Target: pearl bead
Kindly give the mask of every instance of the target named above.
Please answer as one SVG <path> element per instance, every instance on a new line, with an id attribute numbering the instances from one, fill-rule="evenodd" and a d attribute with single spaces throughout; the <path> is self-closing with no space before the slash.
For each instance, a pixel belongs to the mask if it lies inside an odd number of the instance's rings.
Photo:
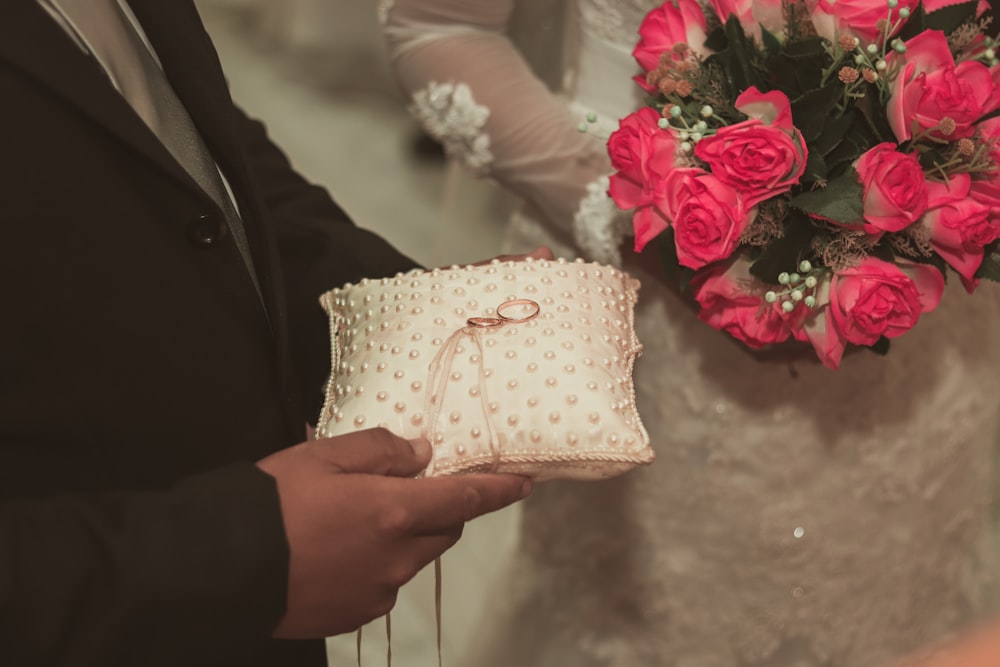
<path id="1" fill-rule="evenodd" d="M 398 402 L 394 404 L 394 409 L 397 413 L 401 413 L 405 412 L 406 408 L 406 404 L 402 402 Z"/>
<path id="2" fill-rule="evenodd" d="M 507 424 L 512 427 L 516 426 L 518 424 L 519 418 L 517 415 L 513 415 L 508 416 L 507 420 Z"/>
<path id="3" fill-rule="evenodd" d="M 513 379 L 507 382 L 507 388 L 510 390 L 516 390 L 518 386 L 518 384 L 517 380 Z"/>
<path id="4" fill-rule="evenodd" d="M 398 379 L 402 379 L 405 375 L 404 371 L 400 370 L 401 371 L 396 371 L 394 374 L 394 378 L 398 380 Z"/>
<path id="5" fill-rule="evenodd" d="M 422 413 L 415 413 L 410 420 L 412 425 L 416 426 L 420 426 L 423 422 L 423 417 Z"/>
<path id="6" fill-rule="evenodd" d="M 385 391 L 379 391 L 376 395 L 376 399 L 381 402 L 386 400 L 388 396 L 387 392 Z"/>
<path id="7" fill-rule="evenodd" d="M 550 422 L 554 424 L 559 422 L 561 418 L 559 411 L 553 411 L 549 413 L 548 418 Z"/>
<path id="8" fill-rule="evenodd" d="M 472 438 L 477 439 L 481 436 L 481 430 L 478 428 L 472 428 L 470 432 L 470 434 Z"/>
<path id="9" fill-rule="evenodd" d="M 358 415 L 360 416 L 355 417 L 354 421 L 354 425 L 358 427 L 360 427 L 364 425 L 365 421 L 366 421 L 364 416 Z"/>
<path id="10" fill-rule="evenodd" d="M 449 419 L 452 424 L 458 424 L 461 420 L 461 415 L 459 411 L 454 411 L 449 415 Z"/>
<path id="11" fill-rule="evenodd" d="M 413 392 L 417 392 L 421 391 L 422 387 L 422 383 L 419 381 L 415 381 L 411 383 L 411 389 Z"/>

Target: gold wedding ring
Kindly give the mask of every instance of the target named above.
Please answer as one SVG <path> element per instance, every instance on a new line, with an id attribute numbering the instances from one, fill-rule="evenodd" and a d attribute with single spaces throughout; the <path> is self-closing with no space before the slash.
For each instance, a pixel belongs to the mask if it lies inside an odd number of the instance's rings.
<path id="1" fill-rule="evenodd" d="M 503 320 L 497 317 L 473 317 L 467 319 L 467 324 L 472 327 L 483 328 L 490 328 L 502 326 L 504 322 Z"/>
<path id="2" fill-rule="evenodd" d="M 519 323 L 531 320 L 538 316 L 540 312 L 540 307 L 538 303 L 529 299 L 514 299 L 505 302 L 497 308 L 497 314 L 498 318 L 505 322 L 512 323 Z M 504 314 L 505 310 L 509 311 L 515 308 L 520 308 L 527 309 L 528 314 L 520 317 L 516 317 Z"/>

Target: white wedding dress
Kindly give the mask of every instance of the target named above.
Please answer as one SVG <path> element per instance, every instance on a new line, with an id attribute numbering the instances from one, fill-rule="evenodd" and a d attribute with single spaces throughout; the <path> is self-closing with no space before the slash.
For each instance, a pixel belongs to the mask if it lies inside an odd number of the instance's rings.
<path id="1" fill-rule="evenodd" d="M 636 324 L 646 348 L 636 368 L 639 407 L 659 458 L 652 466 L 601 483 L 555 482 L 540 485 L 524 507 L 520 540 L 512 560 L 496 566 L 496 583 L 463 667 L 877 667 L 952 631 L 990 602 L 992 465 L 1000 401 L 1000 311 L 996 286 L 986 283 L 971 297 L 952 279 L 940 307 L 894 343 L 886 358 L 864 351 L 847 357 L 838 372 L 813 363 L 765 363 L 750 357 L 730 339 L 705 325 L 626 254 L 623 265 L 643 281 Z M 551 95 L 517 54 L 504 32 L 511 10 L 510 0 L 398 0 L 381 6 L 394 70 L 413 97 L 415 113 L 456 159 L 525 198 L 525 209 L 511 224 L 513 250 L 549 243 L 559 254 L 617 261 L 620 220 L 604 193 L 609 169 L 601 140 L 575 130 L 588 110 L 600 115 L 595 132 L 605 134 L 641 101 L 631 80 L 636 29 L 653 0 L 577 0 L 567 17 L 563 96 Z"/>

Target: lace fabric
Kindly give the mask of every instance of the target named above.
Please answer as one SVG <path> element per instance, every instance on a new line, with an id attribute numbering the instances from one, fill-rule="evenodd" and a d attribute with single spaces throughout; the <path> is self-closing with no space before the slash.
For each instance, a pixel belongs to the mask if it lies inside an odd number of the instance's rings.
<path id="1" fill-rule="evenodd" d="M 1000 295 L 995 285 L 985 285 L 970 299 L 955 280 L 937 311 L 928 314 L 882 358 L 866 351 L 851 355 L 836 373 L 814 363 L 781 364 L 756 361 L 724 334 L 712 331 L 627 253 L 623 267 L 644 284 L 636 315 L 637 334 L 646 344 L 635 375 L 638 406 L 658 455 L 655 465 L 595 486 L 556 482 L 540 485 L 526 506 L 517 554 L 498 576 L 479 634 L 469 639 L 468 667 L 551 666 L 608 667 L 669 664 L 673 667 L 876 667 L 956 628 L 990 600 L 993 557 L 991 549 L 992 461 L 1000 409 L 999 350 L 989 343 L 1000 331 Z M 518 252 L 546 242 L 561 256 L 607 252 L 618 239 L 614 212 L 600 203 L 601 178 L 609 172 L 600 139 L 575 133 L 583 110 L 594 109 L 604 119 L 631 112 L 636 103 L 620 92 L 636 30 L 654 0 L 576 0 L 576 23 L 564 67 L 569 85 L 562 98 L 531 81 L 531 72 L 502 38 L 504 2 L 461 0 L 398 0 L 389 24 L 423 23 L 422 38 L 392 41 L 397 71 L 412 90 L 451 71 L 491 113 L 485 127 L 495 159 L 489 174 L 529 203 L 511 222 L 507 249 Z M 532 134 L 536 111 L 551 120 L 546 133 Z M 549 151 L 552 144 L 576 147 L 574 153 Z"/>
<path id="2" fill-rule="evenodd" d="M 489 146 L 489 136 L 481 130 L 489 116 L 489 109 L 484 106 L 477 104 L 469 87 L 463 83 L 439 83 L 432 81 L 423 89 L 414 93 L 411 111 L 429 135 L 441 142 L 448 156 L 458 161 L 476 173 L 485 174 L 493 159 Z"/>

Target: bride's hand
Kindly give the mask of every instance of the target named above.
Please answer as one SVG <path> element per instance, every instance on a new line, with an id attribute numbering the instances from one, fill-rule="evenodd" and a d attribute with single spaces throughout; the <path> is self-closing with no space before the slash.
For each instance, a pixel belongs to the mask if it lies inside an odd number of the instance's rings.
<path id="1" fill-rule="evenodd" d="M 522 261 L 529 258 L 537 260 L 551 260 L 555 259 L 554 255 L 550 248 L 544 246 L 540 246 L 528 253 L 520 254 L 516 254 L 500 255 L 489 259 L 474 263 L 476 266 L 490 264 L 494 259 L 502 262 L 511 261 Z"/>

